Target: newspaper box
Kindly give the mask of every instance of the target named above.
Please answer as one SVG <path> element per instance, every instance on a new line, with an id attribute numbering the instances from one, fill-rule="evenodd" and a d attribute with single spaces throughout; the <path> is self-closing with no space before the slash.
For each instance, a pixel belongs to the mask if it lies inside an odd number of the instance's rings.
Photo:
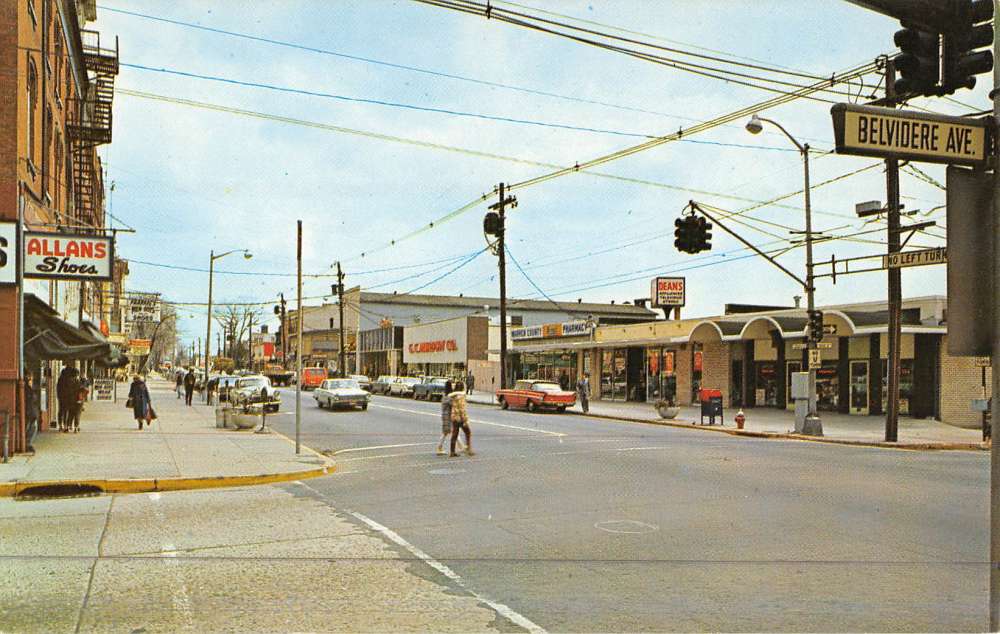
<path id="1" fill-rule="evenodd" d="M 723 415 L 723 400 L 721 390 L 711 389 L 701 389 L 699 392 L 699 398 L 701 406 L 701 418 L 700 423 L 705 425 L 705 417 L 707 416 L 709 420 L 708 425 L 715 425 L 715 418 L 719 416 L 719 423 L 721 426 L 724 422 Z"/>

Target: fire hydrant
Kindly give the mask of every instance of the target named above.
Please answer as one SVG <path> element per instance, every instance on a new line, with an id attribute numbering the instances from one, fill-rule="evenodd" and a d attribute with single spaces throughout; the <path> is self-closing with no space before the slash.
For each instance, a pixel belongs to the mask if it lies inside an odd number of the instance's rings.
<path id="1" fill-rule="evenodd" d="M 741 430 L 744 428 L 745 420 L 745 416 L 741 408 L 735 416 L 735 421 L 737 428 Z"/>

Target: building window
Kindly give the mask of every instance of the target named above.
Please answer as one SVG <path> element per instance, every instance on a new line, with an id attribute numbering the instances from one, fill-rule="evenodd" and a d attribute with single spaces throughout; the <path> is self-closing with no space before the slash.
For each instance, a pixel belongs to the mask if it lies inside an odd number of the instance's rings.
<path id="1" fill-rule="evenodd" d="M 27 0 L 27 9 L 32 22 L 33 30 L 37 25 L 37 19 L 34 4 L 34 0 Z"/>
<path id="2" fill-rule="evenodd" d="M 35 118 L 37 95 L 37 70 L 33 59 L 29 58 L 28 67 L 27 92 L 26 96 L 27 100 L 27 156 L 30 162 L 35 163 L 35 142 L 36 132 L 35 128 L 36 124 Z"/>

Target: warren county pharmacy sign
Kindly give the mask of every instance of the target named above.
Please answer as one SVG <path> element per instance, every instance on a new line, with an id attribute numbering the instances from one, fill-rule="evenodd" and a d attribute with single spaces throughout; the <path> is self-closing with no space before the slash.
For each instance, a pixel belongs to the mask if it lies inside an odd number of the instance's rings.
<path id="1" fill-rule="evenodd" d="M 85 279 L 110 281 L 112 277 L 112 266 L 114 258 L 112 238 L 92 235 L 34 232 L 24 232 L 24 277 L 29 278 L 75 280 Z"/>

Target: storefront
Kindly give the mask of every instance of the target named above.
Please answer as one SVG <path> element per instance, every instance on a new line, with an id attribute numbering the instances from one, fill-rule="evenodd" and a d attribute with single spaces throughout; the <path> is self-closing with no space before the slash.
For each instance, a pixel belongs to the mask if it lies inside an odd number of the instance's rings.
<path id="1" fill-rule="evenodd" d="M 359 338 L 359 349 L 361 356 L 361 373 L 374 379 L 383 375 L 395 376 L 399 374 L 403 365 L 403 326 L 387 326 L 379 328 L 362 331 Z"/>
<path id="2" fill-rule="evenodd" d="M 574 390 L 583 371 L 592 375 L 591 384 L 595 385 L 591 368 L 592 362 L 589 354 L 582 352 L 590 340 L 590 333 L 593 325 L 585 321 L 573 321 L 514 328 L 510 332 L 512 345 L 511 364 L 511 375 L 513 379 L 538 379 L 556 382 L 566 389 Z"/>
<path id="3" fill-rule="evenodd" d="M 409 376 L 437 376 L 464 379 L 469 371 L 469 361 L 486 361 L 489 338 L 489 319 L 485 316 L 476 315 L 467 317 L 403 326 L 402 344 L 403 370 Z"/>

